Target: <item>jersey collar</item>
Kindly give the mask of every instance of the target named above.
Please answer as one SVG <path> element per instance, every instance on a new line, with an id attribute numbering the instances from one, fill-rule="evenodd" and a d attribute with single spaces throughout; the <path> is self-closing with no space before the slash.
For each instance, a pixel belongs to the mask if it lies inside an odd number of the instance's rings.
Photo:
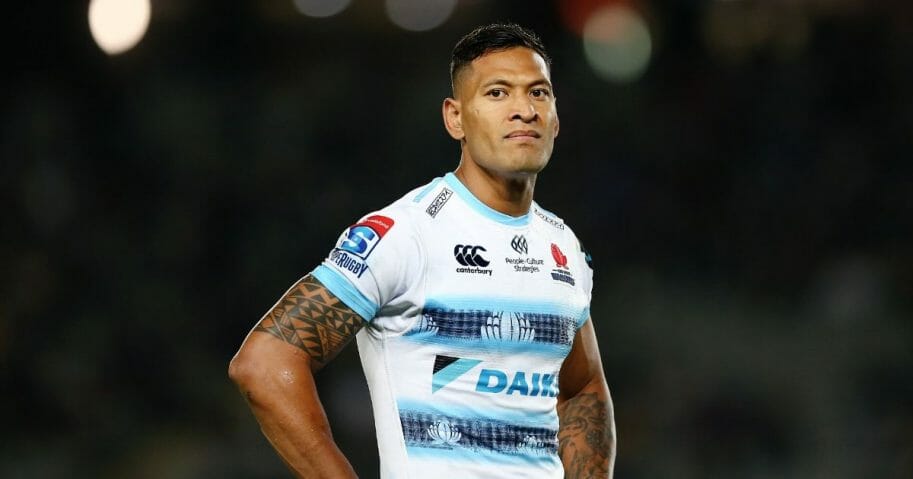
<path id="1" fill-rule="evenodd" d="M 451 171 L 445 175 L 444 180 L 456 193 L 460 198 L 474 210 L 483 216 L 493 221 L 509 226 L 525 226 L 529 224 L 530 218 L 529 212 L 519 217 L 515 217 L 505 214 L 493 209 L 486 205 L 473 195 Z"/>

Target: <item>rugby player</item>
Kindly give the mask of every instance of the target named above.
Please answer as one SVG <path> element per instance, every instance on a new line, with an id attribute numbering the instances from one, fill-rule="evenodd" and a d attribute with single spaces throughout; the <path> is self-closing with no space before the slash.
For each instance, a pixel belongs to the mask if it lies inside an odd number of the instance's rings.
<path id="1" fill-rule="evenodd" d="M 292 286 L 252 329 L 228 368 L 274 449 L 297 477 L 332 479 L 357 476 L 335 443 L 312 376 L 355 337 L 371 396 L 383 478 L 611 478 L 616 444 L 612 403 L 602 367 L 589 308 L 592 286 L 591 260 L 568 225 L 532 200 L 537 177 L 550 159 L 559 124 L 549 56 L 537 35 L 515 24 L 493 24 L 476 29 L 457 42 L 451 61 L 452 96 L 442 103 L 444 128 L 462 146 L 458 168 L 419 187 L 385 208 L 366 215 L 345 230 L 323 263 Z"/>

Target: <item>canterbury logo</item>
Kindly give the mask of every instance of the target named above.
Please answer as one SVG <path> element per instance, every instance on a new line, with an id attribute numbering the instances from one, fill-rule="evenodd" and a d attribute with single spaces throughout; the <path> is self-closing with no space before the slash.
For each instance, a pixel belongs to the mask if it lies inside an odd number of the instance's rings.
<path id="1" fill-rule="evenodd" d="M 466 245 L 461 245 L 457 244 L 454 249 L 454 257 L 462 266 L 469 266 L 486 267 L 491 263 L 480 255 L 480 251 L 484 252 L 488 251 L 484 247 L 480 246 Z"/>

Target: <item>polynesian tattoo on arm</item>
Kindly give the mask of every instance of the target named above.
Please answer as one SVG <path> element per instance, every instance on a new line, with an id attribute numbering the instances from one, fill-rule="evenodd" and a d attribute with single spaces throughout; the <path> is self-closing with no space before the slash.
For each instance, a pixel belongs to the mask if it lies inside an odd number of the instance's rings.
<path id="1" fill-rule="evenodd" d="M 268 333 L 302 350 L 313 360 L 312 369 L 317 369 L 328 363 L 354 336 L 364 324 L 364 320 L 310 275 L 307 275 L 289 289 L 272 310 L 268 312 L 253 330 Z"/>
<path id="2" fill-rule="evenodd" d="M 599 478 L 603 479 L 611 476 L 614 453 L 614 436 L 609 404 L 605 396 L 592 392 L 578 394 L 558 406 L 558 411 L 560 418 L 560 427 L 558 433 L 558 454 L 562 461 L 567 479 Z"/>

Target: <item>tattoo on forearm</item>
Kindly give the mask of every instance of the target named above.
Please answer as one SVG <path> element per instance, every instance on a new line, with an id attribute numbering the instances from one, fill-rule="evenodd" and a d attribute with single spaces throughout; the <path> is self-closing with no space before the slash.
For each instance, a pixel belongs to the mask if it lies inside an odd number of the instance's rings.
<path id="1" fill-rule="evenodd" d="M 558 451 L 563 463 L 567 479 L 600 478 L 609 477 L 614 446 L 613 432 L 606 399 L 594 393 L 584 393 L 570 399 L 559 406 L 560 424 L 558 435 L 559 444 Z"/>
<path id="2" fill-rule="evenodd" d="M 326 365 L 362 326 L 364 321 L 315 279 L 309 275 L 298 282 L 256 326 L 255 330 L 271 334 L 304 351 L 320 366 Z"/>

